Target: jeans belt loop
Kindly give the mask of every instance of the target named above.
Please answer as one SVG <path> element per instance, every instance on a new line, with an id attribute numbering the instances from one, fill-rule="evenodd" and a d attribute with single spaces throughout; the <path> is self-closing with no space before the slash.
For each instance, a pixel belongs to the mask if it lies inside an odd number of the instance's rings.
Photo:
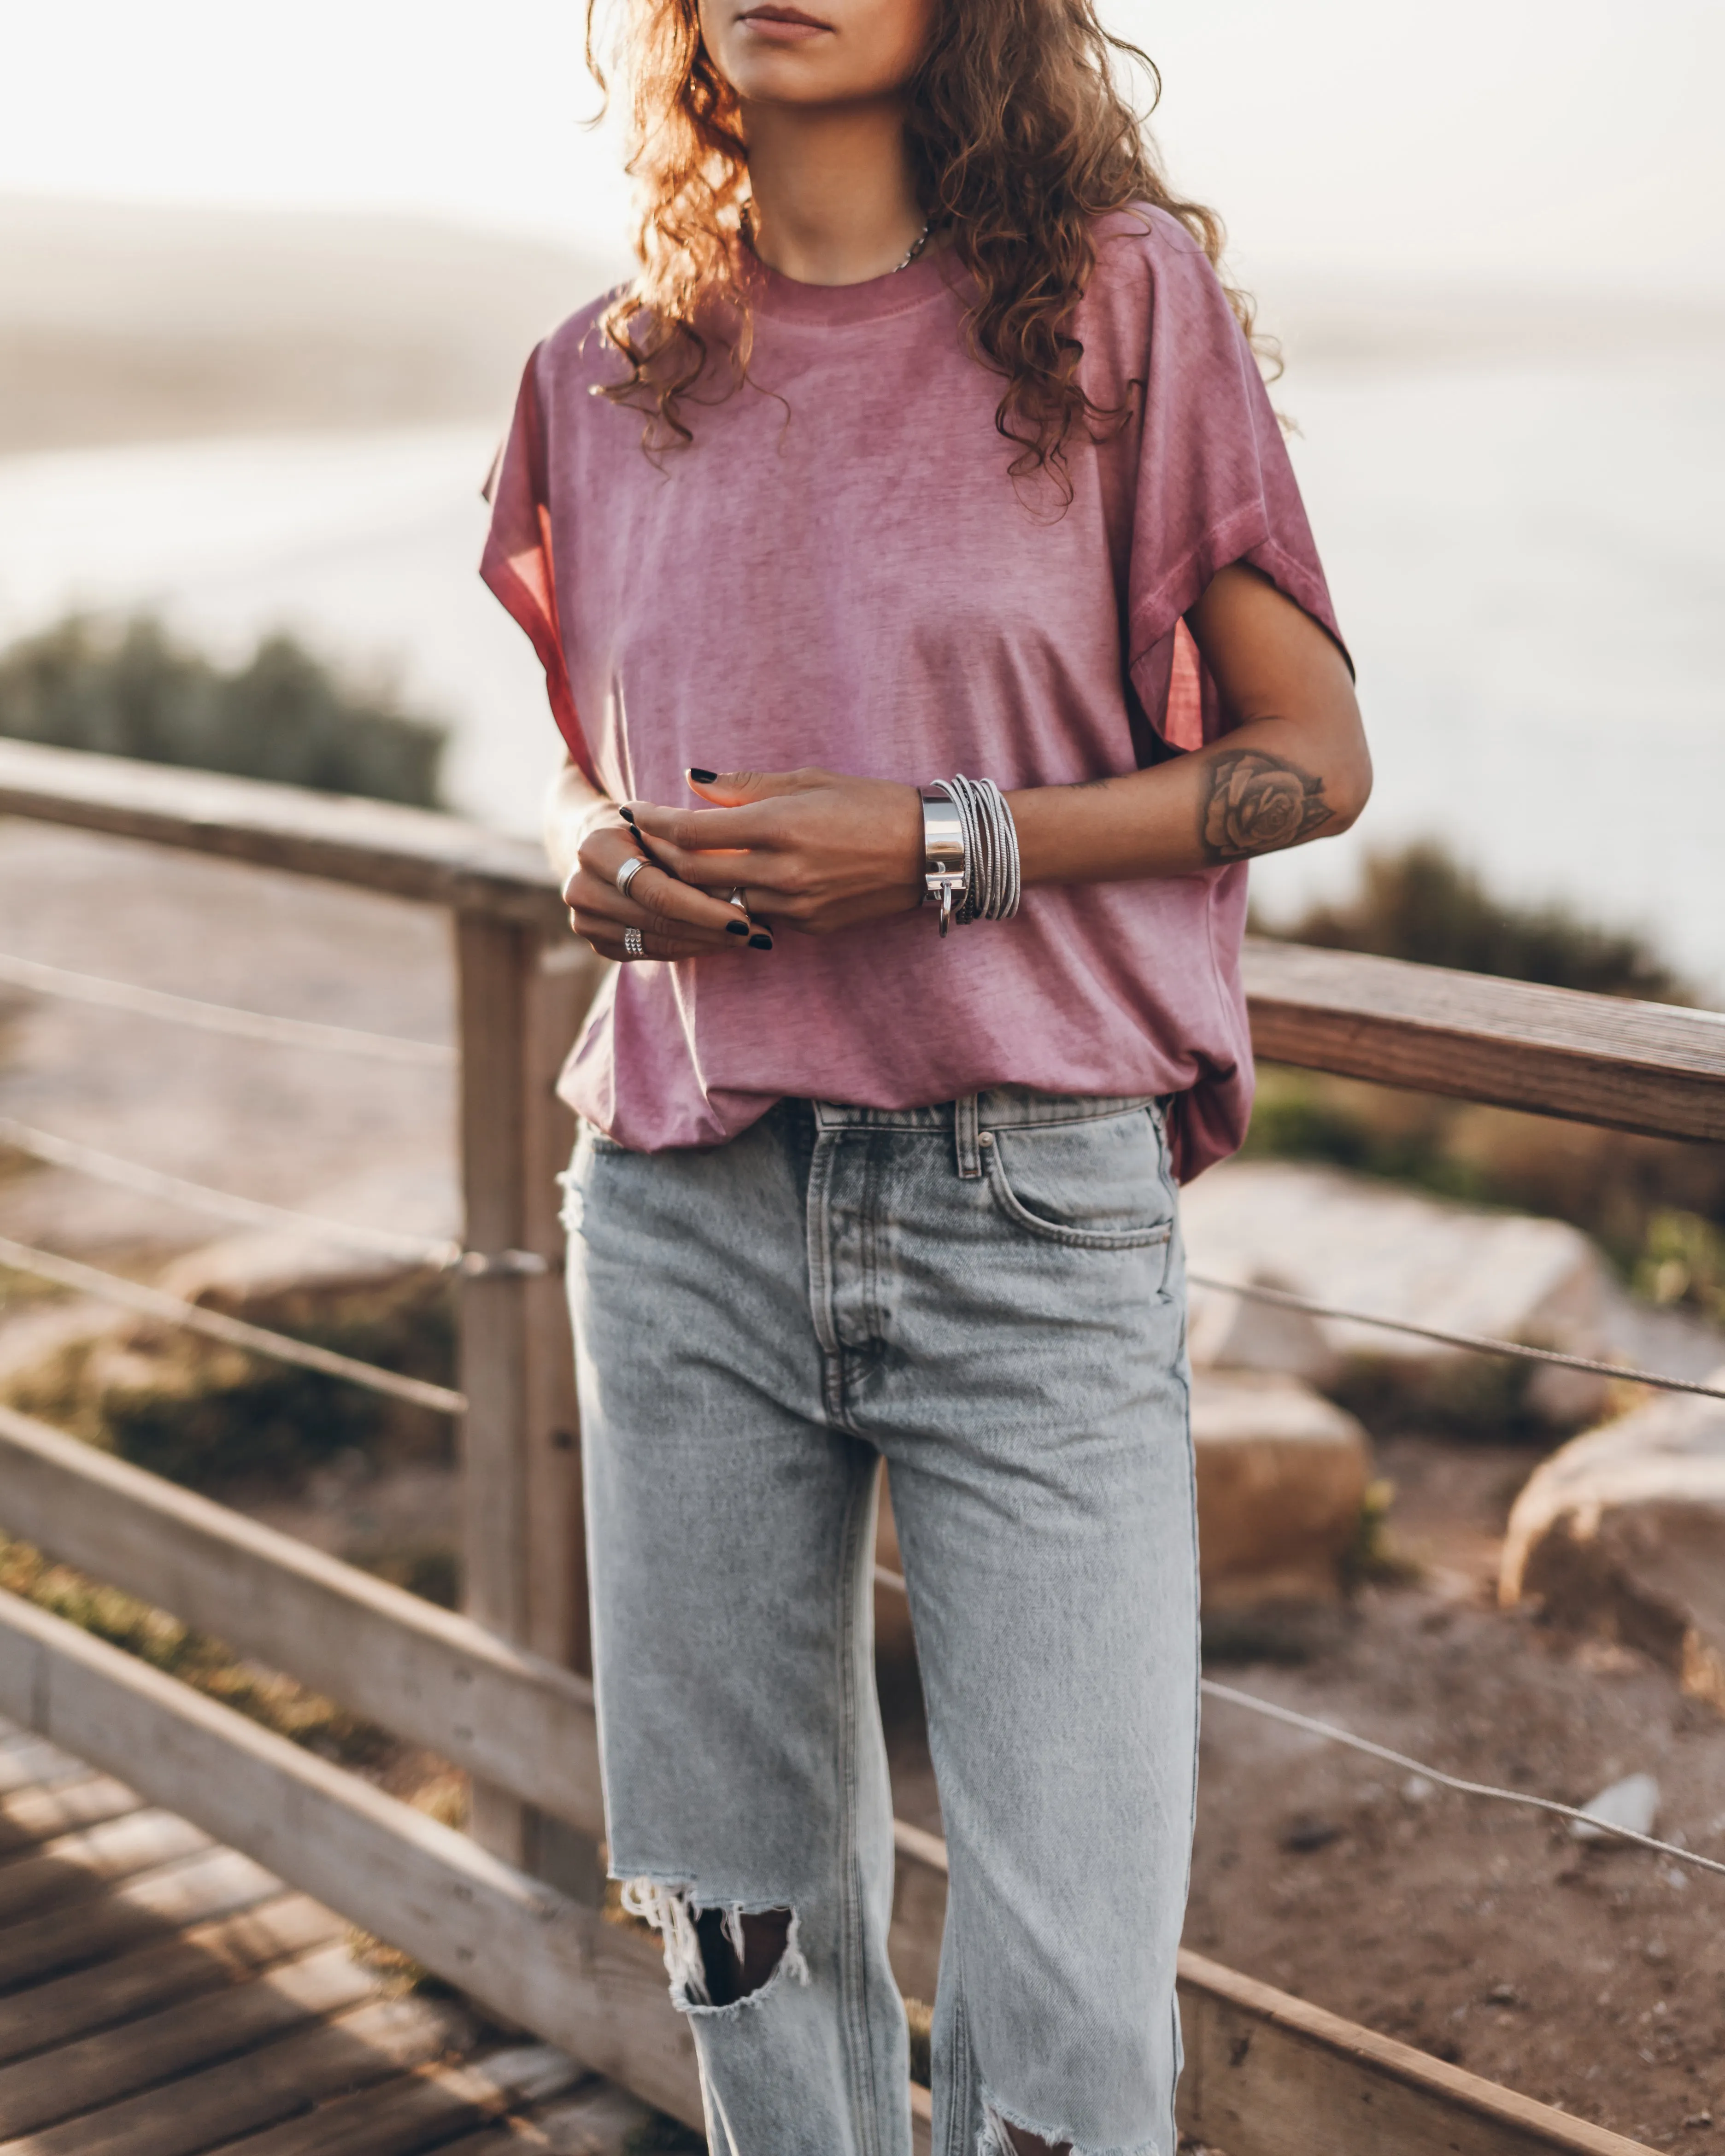
<path id="1" fill-rule="evenodd" d="M 961 1097 L 954 1102 L 954 1129 L 957 1173 L 962 1179 L 979 1179 L 983 1173 L 978 1138 L 978 1096 L 974 1093 Z"/>

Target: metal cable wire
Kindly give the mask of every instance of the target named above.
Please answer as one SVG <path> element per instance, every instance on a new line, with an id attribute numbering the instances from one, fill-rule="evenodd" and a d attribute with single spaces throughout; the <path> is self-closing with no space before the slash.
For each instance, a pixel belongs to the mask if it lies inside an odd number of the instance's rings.
<path id="1" fill-rule="evenodd" d="M 0 953 L 0 981 L 39 993 L 193 1026 L 201 1029 L 282 1045 L 333 1050 L 404 1064 L 453 1068 L 458 1058 L 453 1046 L 316 1022 L 266 1014 L 74 972 L 11 954 Z"/>
<path id="2" fill-rule="evenodd" d="M 1482 1353 L 1533 1361 L 1666 1390 L 1725 1401 L 1725 1388 L 1494 1337 L 1460 1332 L 1322 1302 L 1288 1291 L 1224 1280 L 1189 1270 L 1187 1276 L 1191 1284 L 1315 1316 L 1365 1324 Z"/>
<path id="3" fill-rule="evenodd" d="M 465 1414 L 468 1403 L 458 1391 L 398 1373 L 207 1309 L 160 1291 L 72 1260 L 0 1237 L 0 1264 L 126 1306 L 261 1356 L 310 1369 L 446 1414 Z"/>
<path id="4" fill-rule="evenodd" d="M 1558 1801 L 1523 1792 L 1461 1779 L 1332 1725 L 1204 1677 L 1199 1686 L 1204 1693 L 1405 1769 L 1440 1785 L 1468 1795 L 1497 1800 L 1550 1813 L 1583 1825 L 1599 1835 L 1613 1836 L 1660 1853 L 1686 1865 L 1725 1876 L 1725 1863 L 1674 1844 L 1632 1830 Z"/>
<path id="5" fill-rule="evenodd" d="M 473 1271 L 542 1271 L 544 1262 L 513 1250 L 490 1259 L 464 1250 L 454 1242 L 349 1224 L 225 1192 L 167 1173 L 0 1116 L 0 1142 L 51 1164 L 65 1167 L 115 1184 L 249 1224 L 277 1225 L 311 1229 L 357 1247 L 373 1248 L 410 1263 Z M 1222 1280 L 1198 1271 L 1188 1271 L 1192 1285 L 1321 1317 L 1373 1326 L 1479 1353 L 1544 1363 L 1661 1389 L 1725 1401 L 1725 1388 L 1490 1337 L 1463 1333 L 1322 1302 L 1286 1290 Z"/>
<path id="6" fill-rule="evenodd" d="M 1329 1724 L 1208 1678 L 1199 1678 L 1201 1692 L 1401 1768 L 1460 1793 L 1543 1810 L 1581 1824 L 1599 1835 L 1615 1836 L 1697 1868 L 1725 1876 L 1725 1863 L 1673 1844 L 1622 1827 L 1554 1799 L 1452 1776 L 1430 1765 Z M 908 1592 L 902 1575 L 877 1563 L 873 1569 L 875 1584 L 902 1595 Z"/>
<path id="7" fill-rule="evenodd" d="M 101 1181 L 241 1224 L 307 1229 L 352 1246 L 375 1250 L 406 1263 L 450 1270 L 460 1265 L 461 1247 L 453 1240 L 432 1239 L 339 1221 L 225 1192 L 159 1171 L 0 1116 L 0 1142 L 47 1163 L 65 1168 Z"/>

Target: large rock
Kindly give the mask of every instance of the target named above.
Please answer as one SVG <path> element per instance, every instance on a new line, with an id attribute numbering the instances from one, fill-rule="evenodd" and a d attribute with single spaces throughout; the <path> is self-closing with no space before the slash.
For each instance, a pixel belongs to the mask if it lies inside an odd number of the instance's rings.
<path id="1" fill-rule="evenodd" d="M 1266 1372 L 1295 1377 L 1323 1390 L 1341 1373 L 1343 1358 L 1317 1320 L 1302 1311 L 1252 1294 L 1251 1290 L 1286 1291 L 1294 1284 L 1260 1265 L 1239 1276 L 1234 1291 L 1216 1287 L 1192 1290 L 1189 1332 L 1189 1356 L 1194 1368 Z"/>
<path id="2" fill-rule="evenodd" d="M 1197 1476 L 1202 1587 L 1205 1609 L 1213 1611 L 1272 1601 L 1333 1600 L 1339 1592 L 1341 1561 L 1357 1533 L 1371 1471 L 1368 1440 L 1358 1420 L 1296 1379 L 1270 1373 L 1197 1369 L 1194 1374 L 1192 1415 Z"/>
<path id="3" fill-rule="evenodd" d="M 1216 1168 L 1194 1185 L 1183 1201 L 1183 1226 L 1192 1270 L 1226 1284 L 1272 1280 L 1316 1301 L 1452 1331 L 1495 1337 L 1604 1358 L 1610 1347 L 1609 1281 L 1599 1252 L 1579 1229 L 1556 1221 L 1474 1210 L 1337 1169 L 1288 1163 L 1240 1162 Z M 1469 1399 L 1481 1376 L 1507 1368 L 1460 1349 L 1346 1320 L 1319 1319 L 1317 1331 L 1331 1353 L 1375 1372 L 1407 1399 L 1430 1403 Z M 1534 1368 L 1522 1397 L 1534 1413 L 1559 1427 L 1574 1427 L 1598 1416 L 1606 1404 L 1603 1380 L 1549 1367 Z M 1194 1285 L 1193 1336 L 1200 1348 L 1212 1324 L 1217 1290 Z M 1262 1352 L 1240 1347 L 1246 1336 L 1243 1317 L 1234 1323 L 1230 1363 L 1261 1363 Z M 1243 1312 L 1244 1298 L 1224 1298 Z"/>
<path id="4" fill-rule="evenodd" d="M 1636 1645 L 1677 1671 L 1686 1691 L 1725 1710 L 1725 1403 L 1668 1394 L 1566 1445 L 1540 1466 L 1512 1509 L 1502 1563 L 1499 1594 L 1507 1604 L 1537 1597 L 1554 1620 Z M 1725 1387 L 1725 1367 L 1708 1381 Z"/>

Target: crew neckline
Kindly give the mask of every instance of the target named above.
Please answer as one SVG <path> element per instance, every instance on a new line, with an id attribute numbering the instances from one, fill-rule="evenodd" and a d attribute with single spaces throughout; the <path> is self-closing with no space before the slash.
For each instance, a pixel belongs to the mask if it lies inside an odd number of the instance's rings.
<path id="1" fill-rule="evenodd" d="M 812 326 L 845 326 L 880 320 L 906 312 L 951 288 L 947 250 L 931 247 L 905 267 L 859 283 L 834 285 L 809 285 L 788 277 L 749 251 L 746 256 L 745 282 L 752 306 L 761 315 Z"/>

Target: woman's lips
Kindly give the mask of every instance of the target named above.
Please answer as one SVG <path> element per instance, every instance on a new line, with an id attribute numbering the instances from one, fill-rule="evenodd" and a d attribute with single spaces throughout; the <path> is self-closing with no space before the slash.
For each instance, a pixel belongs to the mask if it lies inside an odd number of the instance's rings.
<path id="1" fill-rule="evenodd" d="M 747 10 L 737 20 L 765 41 L 787 44 L 804 41 L 829 33 L 831 26 L 794 8 L 771 5 Z"/>

